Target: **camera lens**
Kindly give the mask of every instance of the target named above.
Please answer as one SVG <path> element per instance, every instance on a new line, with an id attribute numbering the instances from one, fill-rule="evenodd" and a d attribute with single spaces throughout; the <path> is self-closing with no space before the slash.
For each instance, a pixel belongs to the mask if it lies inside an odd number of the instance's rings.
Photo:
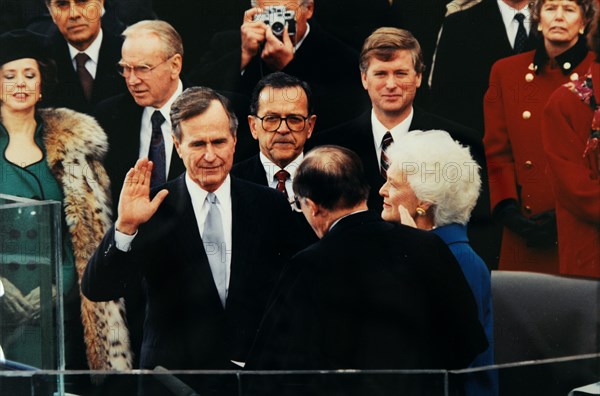
<path id="1" fill-rule="evenodd" d="M 274 34 L 278 36 L 280 36 L 283 34 L 284 30 L 284 24 L 280 22 L 276 22 L 272 24 L 271 28 Z"/>

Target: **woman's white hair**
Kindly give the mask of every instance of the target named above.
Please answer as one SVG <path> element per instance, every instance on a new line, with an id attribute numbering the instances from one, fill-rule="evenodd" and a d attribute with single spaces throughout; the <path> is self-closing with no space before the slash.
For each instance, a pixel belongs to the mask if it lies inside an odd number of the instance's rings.
<path id="1" fill-rule="evenodd" d="M 466 224 L 479 196 L 481 186 L 480 167 L 472 157 L 468 148 L 453 140 L 447 132 L 438 130 L 428 131 L 411 131 L 396 141 L 388 148 L 387 153 L 391 163 L 389 171 L 400 170 L 406 178 L 418 199 L 432 204 L 435 226 L 441 226 L 453 223 Z"/>

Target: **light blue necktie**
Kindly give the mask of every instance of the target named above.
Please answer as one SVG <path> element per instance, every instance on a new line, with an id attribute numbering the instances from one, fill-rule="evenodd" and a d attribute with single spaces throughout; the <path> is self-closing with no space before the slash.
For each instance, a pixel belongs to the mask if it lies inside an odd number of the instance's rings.
<path id="1" fill-rule="evenodd" d="M 210 192 L 207 196 L 205 205 L 209 205 L 208 213 L 205 221 L 203 233 L 203 240 L 204 246 L 209 262 L 214 281 L 223 307 L 225 307 L 227 295 L 226 260 L 227 248 L 226 250 L 221 214 L 218 205 L 218 201 L 217 197 L 214 193 Z"/>

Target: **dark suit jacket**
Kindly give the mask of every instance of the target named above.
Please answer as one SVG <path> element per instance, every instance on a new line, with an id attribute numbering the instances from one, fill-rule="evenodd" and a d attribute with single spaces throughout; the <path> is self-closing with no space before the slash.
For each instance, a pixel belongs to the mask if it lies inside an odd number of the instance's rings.
<path id="1" fill-rule="evenodd" d="M 484 131 L 483 112 L 483 98 L 488 86 L 491 67 L 497 60 L 514 54 L 496 0 L 483 0 L 482 2 L 464 11 L 454 13 L 446 18 L 443 24 L 442 33 L 437 49 L 430 95 L 432 112 L 475 129 L 483 136 Z M 532 49 L 534 45 L 534 35 L 530 34 L 528 48 Z"/>
<path id="2" fill-rule="evenodd" d="M 231 274 L 226 309 L 222 307 L 199 232 L 184 175 L 162 186 L 169 190 L 169 194 L 156 213 L 149 221 L 141 226 L 129 252 L 120 252 L 114 245 L 114 228 L 107 233 L 88 265 L 82 281 L 82 292 L 93 301 L 111 300 L 126 295 L 129 288 L 143 280 L 147 302 L 141 358 L 141 367 L 150 369 L 158 365 L 171 369 L 221 369 L 230 367 L 229 360 L 244 361 L 254 337 L 268 297 L 280 273 L 283 262 L 298 250 L 290 223 L 290 211 L 287 203 L 277 191 L 240 180 L 231 178 L 232 222 Z"/>
<path id="3" fill-rule="evenodd" d="M 44 105 L 55 107 L 66 107 L 78 111 L 91 114 L 96 104 L 110 97 L 127 91 L 123 77 L 117 73 L 116 64 L 121 58 L 121 52 L 122 38 L 112 35 L 104 29 L 99 55 L 97 70 L 93 86 L 92 97 L 90 101 L 85 98 L 77 72 L 73 66 L 66 41 L 58 31 L 49 38 L 49 44 L 52 55 L 57 67 L 57 88 L 51 93 L 48 98 L 44 98 Z"/>
<path id="4" fill-rule="evenodd" d="M 259 185 L 269 186 L 265 170 L 260 160 L 259 153 L 250 158 L 234 165 L 231 171 L 232 175 Z M 294 212 L 294 217 L 297 221 L 303 244 L 308 245 L 317 241 L 318 239 L 316 235 L 302 213 Z"/>
<path id="5" fill-rule="evenodd" d="M 137 105 L 129 93 L 123 93 L 101 102 L 94 111 L 94 115 L 108 136 L 109 149 L 105 161 L 105 168 L 111 181 L 111 191 L 113 202 L 113 213 L 116 219 L 118 201 L 125 176 L 128 171 L 135 163 L 139 157 L 141 120 L 144 108 Z M 184 164 L 173 148 L 167 181 L 173 179 L 181 174 L 185 169 Z"/>
<path id="6" fill-rule="evenodd" d="M 246 366 L 250 370 L 347 369 L 448 369 L 466 367 L 488 344 L 478 319 L 474 298 L 459 266 L 443 242 L 431 233 L 385 222 L 371 211 L 354 214 L 343 218 L 320 241 L 295 255 L 286 268 L 270 302 Z M 379 376 L 380 381 L 352 389 L 350 394 L 367 395 L 392 393 L 381 392 L 387 381 Z M 324 382 L 315 387 L 315 394 L 338 394 L 327 388 L 334 383 L 324 375 Z M 259 394 L 283 394 L 280 388 Z M 412 385 L 423 385 L 433 381 L 420 379 Z M 412 388 L 422 392 L 406 392 L 406 394 L 428 394 L 420 388 Z M 265 386 L 278 386 L 277 382 L 270 380 Z"/>
<path id="7" fill-rule="evenodd" d="M 310 22 L 310 32 L 294 56 L 294 58 L 282 71 L 307 82 L 312 88 L 315 113 L 319 116 L 315 128 L 322 129 L 336 125 L 359 113 L 368 106 L 368 99 L 361 85 L 357 52 L 319 27 L 317 23 Z M 211 48 L 205 55 L 190 77 L 193 83 L 249 95 L 262 77 L 273 72 L 256 55 L 246 68 L 244 74 L 240 75 L 241 43 L 239 30 L 222 32 L 214 36 L 211 42 Z"/>

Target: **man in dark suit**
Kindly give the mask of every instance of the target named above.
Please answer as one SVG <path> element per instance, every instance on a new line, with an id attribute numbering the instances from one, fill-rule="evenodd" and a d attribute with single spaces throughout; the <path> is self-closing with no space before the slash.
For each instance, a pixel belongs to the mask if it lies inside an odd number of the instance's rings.
<path id="1" fill-rule="evenodd" d="M 240 30 L 217 33 L 212 41 L 210 48 L 192 74 L 191 78 L 194 83 L 236 92 L 249 96 L 259 80 L 266 75 L 279 70 L 307 82 L 313 90 L 316 113 L 320 114 L 319 128 L 336 125 L 365 107 L 366 99 L 361 91 L 359 81 L 359 72 L 355 66 L 358 58 L 357 52 L 310 21 L 314 11 L 314 0 L 260 0 L 252 2 L 253 7 L 245 12 Z M 287 30 L 277 37 L 270 26 L 261 21 L 256 21 L 255 17 L 268 6 L 284 6 L 295 12 L 295 35 Z"/>
<path id="2" fill-rule="evenodd" d="M 108 232 L 87 267 L 82 284 L 83 293 L 93 301 L 111 300 L 125 295 L 129 287 L 143 281 L 147 300 L 140 368 L 152 369 L 158 365 L 171 369 L 224 369 L 236 367 L 231 362 L 244 362 L 265 308 L 266 302 L 285 260 L 296 251 L 293 222 L 287 201 L 277 191 L 229 176 L 235 149 L 237 120 L 224 97 L 205 87 L 188 88 L 173 105 L 171 111 L 175 146 L 186 167 L 186 174 L 150 192 L 150 180 L 153 164 L 143 157 L 129 172 L 120 197 L 118 217 L 113 228 Z"/>
<path id="3" fill-rule="evenodd" d="M 376 214 L 367 210 L 366 199 L 369 191 L 360 160 L 351 150 L 334 146 L 318 147 L 307 154 L 296 174 L 294 189 L 300 208 L 321 240 L 295 255 L 287 266 L 272 298 L 246 365 L 247 369 L 282 370 L 390 369 L 455 369 L 467 366 L 487 345 L 477 314 L 473 297 L 460 268 L 443 242 L 431 234 L 385 222 Z M 397 379 L 389 382 L 379 376 L 379 381 L 366 375 L 360 381 L 336 384 L 326 376 L 310 377 L 303 385 L 302 378 L 294 377 L 296 394 L 342 394 L 341 389 L 357 395 L 390 394 L 391 389 L 404 394 L 432 394 L 442 383 L 416 376 L 409 380 Z M 256 381 L 255 386 L 267 388 L 261 394 L 286 394 L 288 384 L 281 384 L 271 377 L 267 382 Z"/>
<path id="4" fill-rule="evenodd" d="M 271 186 L 282 193 L 291 205 L 294 201 L 292 186 L 294 175 L 304 156 L 304 148 L 306 141 L 311 137 L 317 116 L 313 113 L 312 102 L 312 93 L 308 84 L 294 77 L 281 72 L 276 72 L 268 75 L 259 81 L 253 92 L 250 103 L 250 113 L 248 121 L 252 135 L 259 143 L 260 153 L 244 161 L 237 163 L 232 169 L 232 174 L 243 179 L 262 185 Z M 300 213 L 295 213 L 308 244 L 316 241 L 316 237 L 304 218 Z"/>
<path id="5" fill-rule="evenodd" d="M 464 11 L 454 13 L 445 19 L 436 52 L 431 79 L 430 95 L 432 112 L 475 129 L 483 136 L 484 131 L 483 112 L 483 99 L 488 87 L 491 67 L 498 59 L 510 56 L 521 51 L 533 49 L 534 43 L 533 35 L 528 34 L 531 26 L 527 0 L 483 0 L 482 2 Z M 514 46 L 520 23 L 514 18 L 518 14 L 524 15 L 523 26 L 528 37 L 523 47 L 515 51 Z"/>
<path id="6" fill-rule="evenodd" d="M 183 90 L 183 84 L 180 78 L 182 64 L 183 48 L 180 37 L 173 27 L 164 21 L 142 21 L 131 26 L 123 32 L 124 40 L 121 52 L 120 69 L 129 92 L 112 97 L 100 103 L 94 111 L 94 115 L 107 134 L 110 148 L 105 161 L 105 166 L 111 181 L 111 191 L 115 212 L 122 183 L 129 168 L 137 159 L 147 156 L 155 162 L 154 173 L 158 185 L 179 176 L 184 170 L 184 165 L 173 149 L 173 141 L 171 132 L 170 107 Z M 152 152 L 158 153 L 162 160 L 160 166 L 152 156 Z"/>
<path id="7" fill-rule="evenodd" d="M 107 98 L 126 91 L 124 83 L 118 74 L 115 66 L 120 58 L 120 54 L 122 39 L 101 28 L 101 16 L 104 9 L 104 0 L 71 1 L 59 0 L 45 0 L 53 21 L 58 29 L 49 38 L 48 44 L 57 67 L 57 86 L 48 98 L 44 98 L 44 105 L 58 107 L 67 107 L 80 112 L 91 113 L 96 104 Z"/>
<path id="8" fill-rule="evenodd" d="M 482 175 L 486 174 L 486 165 L 482 139 L 476 131 L 437 116 L 433 115 L 413 106 L 413 102 L 417 88 L 421 86 L 424 67 L 422 55 L 418 41 L 408 31 L 394 28 L 380 28 L 367 38 L 361 52 L 360 65 L 362 83 L 371 98 L 372 110 L 364 113 L 357 118 L 331 129 L 315 135 L 308 144 L 314 146 L 333 144 L 349 148 L 358 154 L 364 163 L 366 176 L 371 189 L 368 201 L 369 208 L 380 213 L 382 209 L 383 199 L 378 193 L 385 181 L 382 156 L 383 146 L 391 141 L 385 139 L 388 132 L 393 141 L 411 130 L 423 130 L 436 129 L 448 131 L 452 137 L 470 148 L 474 158 L 482 168 Z M 486 179 L 482 184 L 483 190 L 473 213 L 469 230 L 472 244 L 490 267 L 496 267 L 499 245 L 500 233 L 492 228 L 489 210 L 489 192 Z"/>

